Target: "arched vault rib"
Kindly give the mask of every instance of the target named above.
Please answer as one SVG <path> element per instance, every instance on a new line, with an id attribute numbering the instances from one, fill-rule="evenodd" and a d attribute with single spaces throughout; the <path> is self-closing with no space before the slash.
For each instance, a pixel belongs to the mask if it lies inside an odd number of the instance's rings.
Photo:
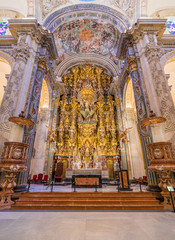
<path id="1" fill-rule="evenodd" d="M 60 63 L 56 68 L 55 73 L 57 76 L 59 78 L 63 76 L 67 70 L 75 66 L 87 63 L 92 64 L 103 67 L 103 68 L 107 70 L 113 78 L 116 78 L 118 76 L 120 68 L 119 67 L 119 62 L 117 65 L 112 61 L 108 58 L 100 55 L 94 54 L 89 54 L 81 55 L 77 54 L 67 58 Z"/>

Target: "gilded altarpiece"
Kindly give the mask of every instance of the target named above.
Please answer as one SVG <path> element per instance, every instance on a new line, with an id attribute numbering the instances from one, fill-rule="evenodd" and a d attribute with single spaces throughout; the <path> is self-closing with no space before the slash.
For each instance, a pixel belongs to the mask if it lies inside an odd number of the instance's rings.
<path id="1" fill-rule="evenodd" d="M 109 174 L 112 179 L 113 173 L 113 161 L 118 154 L 119 156 L 119 140 L 117 123 L 116 108 L 114 98 L 109 94 L 110 86 L 112 82 L 112 78 L 100 67 L 87 64 L 83 64 L 85 65 L 73 67 L 62 79 L 65 87 L 65 94 L 61 96 L 61 97 L 58 109 L 57 130 L 57 150 L 56 155 L 61 159 L 67 158 L 67 165 L 69 169 L 85 169 L 94 168 L 109 169 L 110 173 Z"/>

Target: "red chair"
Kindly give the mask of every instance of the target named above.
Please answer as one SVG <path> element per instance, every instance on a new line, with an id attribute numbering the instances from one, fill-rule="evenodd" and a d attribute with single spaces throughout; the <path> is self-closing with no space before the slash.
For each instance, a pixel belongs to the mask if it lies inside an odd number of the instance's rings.
<path id="1" fill-rule="evenodd" d="M 33 178 L 29 181 L 33 182 L 36 182 L 37 180 L 37 175 L 33 175 Z"/>
<path id="2" fill-rule="evenodd" d="M 38 180 L 36 181 L 41 182 L 42 182 L 43 174 L 41 173 L 39 174 L 38 175 Z"/>
<path id="3" fill-rule="evenodd" d="M 43 178 L 42 182 L 47 183 L 48 177 L 48 175 L 44 175 L 44 180 Z"/>

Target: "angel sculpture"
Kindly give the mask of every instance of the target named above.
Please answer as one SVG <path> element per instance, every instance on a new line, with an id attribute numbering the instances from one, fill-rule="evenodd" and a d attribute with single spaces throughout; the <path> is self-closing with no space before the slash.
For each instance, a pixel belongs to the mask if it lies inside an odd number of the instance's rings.
<path id="1" fill-rule="evenodd" d="M 127 134 L 129 131 L 130 130 L 133 128 L 127 128 L 123 131 L 121 131 L 120 136 L 121 141 L 124 143 L 126 143 L 127 139 Z"/>

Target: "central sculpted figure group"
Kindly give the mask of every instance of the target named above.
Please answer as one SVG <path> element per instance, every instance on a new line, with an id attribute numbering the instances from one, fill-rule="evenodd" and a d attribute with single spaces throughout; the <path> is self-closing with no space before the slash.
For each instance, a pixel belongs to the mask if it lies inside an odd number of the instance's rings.
<path id="1" fill-rule="evenodd" d="M 112 96 L 109 94 L 110 86 L 112 79 L 104 72 L 102 68 L 92 66 L 86 63 L 85 65 L 77 67 L 73 67 L 69 73 L 63 77 L 63 80 L 65 88 L 65 93 L 62 97 L 58 108 L 59 114 L 57 133 L 57 155 L 62 156 L 66 156 L 72 159 L 71 164 L 71 168 L 97 168 L 101 163 L 101 166 L 105 165 L 103 160 L 107 156 L 115 156 L 119 154 L 118 141 L 117 119 L 115 113 L 115 103 Z"/>

